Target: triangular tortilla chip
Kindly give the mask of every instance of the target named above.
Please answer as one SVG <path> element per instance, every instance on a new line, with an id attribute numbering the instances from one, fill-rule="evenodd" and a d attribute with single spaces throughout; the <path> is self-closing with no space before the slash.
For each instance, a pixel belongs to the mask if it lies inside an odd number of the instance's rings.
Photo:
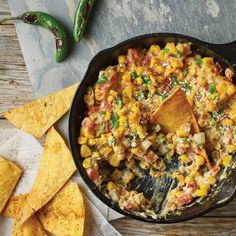
<path id="1" fill-rule="evenodd" d="M 76 84 L 64 89 L 48 95 L 44 97 L 13 109 L 9 111 L 3 113 L 3 116 L 7 119 L 16 127 L 36 137 L 40 137 L 58 120 L 68 111 L 71 105 L 74 94 L 78 86 L 78 82 Z"/>
<path id="2" fill-rule="evenodd" d="M 5 158 L 0 157 L 0 213 L 1 213 L 3 209 L 11 195 L 19 179 L 22 174 L 22 170 L 13 163 L 9 161 L 4 159 Z"/>
<path id="3" fill-rule="evenodd" d="M 14 222 L 12 235 L 15 236 L 47 236 L 47 234 L 40 223 L 38 219 L 34 215 L 30 217 L 24 224 L 17 228 L 16 221 Z"/>
<path id="4" fill-rule="evenodd" d="M 153 115 L 151 119 L 151 122 L 155 124 L 159 124 L 161 127 L 163 132 L 167 133 L 176 132 L 181 125 L 185 123 L 191 123 L 192 127 L 192 133 L 196 133 L 200 132 L 197 121 L 194 115 L 191 107 L 184 93 L 181 88 L 177 88 L 156 110 Z"/>
<path id="5" fill-rule="evenodd" d="M 83 198 L 78 186 L 75 182 L 69 181 L 55 196 L 48 204 L 38 211 L 37 216 L 39 220 L 43 226 L 45 230 L 58 236 L 67 235 L 83 236 L 84 227 L 85 211 L 84 209 Z"/>
<path id="6" fill-rule="evenodd" d="M 179 87 L 157 108 L 153 115 L 150 121 L 154 124 L 159 124 L 161 127 L 163 132 L 167 133 L 171 133 L 176 132 L 179 128 L 179 127 L 185 123 L 191 123 L 191 132 L 192 134 L 197 133 L 201 132 L 200 131 L 198 124 L 191 107 L 184 93 L 180 87 Z M 209 160 L 206 152 L 203 148 L 201 155 L 204 157 L 207 164 L 208 168 L 211 168 L 211 164 Z"/>
<path id="7" fill-rule="evenodd" d="M 22 207 L 28 195 L 29 194 L 20 194 L 22 195 L 15 196 L 10 199 L 5 207 L 2 212 L 0 216 L 10 218 L 16 218 L 18 214 L 18 209 Z"/>
<path id="8" fill-rule="evenodd" d="M 28 196 L 19 214 L 18 221 L 18 225 L 22 224 L 32 215 L 50 201 L 55 195 L 63 186 L 68 180 L 71 176 L 76 170 L 76 167 L 74 163 L 70 152 L 64 141 L 57 131 L 52 127 L 48 132 L 45 142 L 44 148 L 37 175 L 31 191 Z"/>

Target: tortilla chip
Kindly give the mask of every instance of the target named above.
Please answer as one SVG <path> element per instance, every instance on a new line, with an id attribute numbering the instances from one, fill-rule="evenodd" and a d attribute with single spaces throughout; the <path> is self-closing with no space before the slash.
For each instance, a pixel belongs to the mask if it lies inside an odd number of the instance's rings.
<path id="1" fill-rule="evenodd" d="M 46 236 L 47 234 L 40 223 L 38 219 L 34 215 L 30 217 L 22 226 L 18 227 L 16 225 L 16 221 L 14 222 L 12 235 L 15 236 Z"/>
<path id="2" fill-rule="evenodd" d="M 3 113 L 3 116 L 7 119 L 16 127 L 36 137 L 40 137 L 58 120 L 68 111 L 71 105 L 74 94 L 79 84 L 77 83 L 69 87 L 39 99 L 31 102 L 24 105 Z"/>
<path id="3" fill-rule="evenodd" d="M 200 132 L 197 121 L 194 115 L 191 107 L 184 93 L 181 88 L 177 88 L 157 109 L 154 113 L 152 117 L 151 122 L 154 124 L 159 124 L 161 127 L 163 132 L 167 133 L 176 132 L 179 127 L 183 124 L 188 122 L 192 124 L 192 133 L 196 133 Z"/>
<path id="4" fill-rule="evenodd" d="M 75 182 L 69 181 L 54 197 L 48 204 L 38 211 L 37 216 L 39 220 L 43 226 L 45 230 L 56 235 L 61 236 L 66 235 L 83 236 L 84 227 L 85 211 L 83 202 L 83 198 L 78 186 Z"/>
<path id="5" fill-rule="evenodd" d="M 48 203 L 63 186 L 68 180 L 71 176 L 76 170 L 76 167 L 74 163 L 70 152 L 64 141 L 57 131 L 52 127 L 48 132 L 45 142 L 44 148 L 37 175 L 31 191 L 28 196 L 19 214 L 18 221 L 19 226 L 25 222 L 28 218 L 41 208 Z"/>
<path id="6" fill-rule="evenodd" d="M 13 163 L 0 157 L 0 213 L 1 213 L 11 195 L 14 189 L 22 174 L 22 170 L 17 166 Z"/>
<path id="7" fill-rule="evenodd" d="M 6 217 L 9 218 L 16 218 L 18 214 L 18 209 L 20 205 L 21 208 L 24 203 L 28 195 L 29 194 L 20 194 L 22 195 L 15 196 L 10 199 L 5 207 L 2 212 L 0 216 Z"/>

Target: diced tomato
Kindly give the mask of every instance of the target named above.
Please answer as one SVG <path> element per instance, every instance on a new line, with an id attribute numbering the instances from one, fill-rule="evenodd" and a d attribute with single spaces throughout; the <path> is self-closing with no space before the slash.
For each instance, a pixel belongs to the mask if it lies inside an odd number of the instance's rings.
<path id="1" fill-rule="evenodd" d="M 177 202 L 178 206 L 181 206 L 186 205 L 192 202 L 193 198 L 191 194 L 189 193 L 184 193 L 183 195 L 177 198 Z"/>
<path id="2" fill-rule="evenodd" d="M 146 56 L 143 61 L 142 64 L 145 66 L 149 67 L 150 65 L 150 58 Z"/>
<path id="3" fill-rule="evenodd" d="M 89 106 L 88 109 L 88 113 L 90 114 L 96 112 L 98 112 L 100 108 L 100 106 Z"/>
<path id="4" fill-rule="evenodd" d="M 92 180 L 96 180 L 98 178 L 99 174 L 97 170 L 91 168 L 87 168 L 89 169 L 86 169 L 87 174 L 90 179 Z"/>
<path id="5" fill-rule="evenodd" d="M 110 108 L 111 108 L 112 104 L 106 100 L 104 100 L 101 102 L 100 109 L 102 110 L 106 110 Z"/>
<path id="6" fill-rule="evenodd" d="M 117 71 L 114 71 L 114 74 L 109 78 L 111 79 L 109 79 L 111 84 L 115 83 L 115 81 L 116 83 L 118 79 L 118 75 Z"/>
<path id="7" fill-rule="evenodd" d="M 127 57 L 128 61 L 132 63 L 135 63 L 137 66 L 137 64 L 141 64 L 145 57 L 144 52 L 141 50 L 136 49 L 134 48 L 130 48 L 129 50 L 128 48 Z"/>
<path id="8" fill-rule="evenodd" d="M 129 204 L 128 202 L 127 205 L 123 208 L 127 211 L 132 211 L 134 209 L 133 205 Z"/>
<path id="9" fill-rule="evenodd" d="M 194 182 L 188 182 L 186 186 L 188 188 L 190 188 L 194 190 L 196 189 L 196 183 Z"/>
<path id="10" fill-rule="evenodd" d="M 111 130 L 110 126 L 110 122 L 108 121 L 106 121 L 105 126 L 105 133 L 109 133 Z"/>
<path id="11" fill-rule="evenodd" d="M 90 130 L 88 131 L 93 131 L 94 125 L 95 125 L 95 121 L 90 119 L 87 117 L 83 120 L 82 124 L 82 128 L 83 126 L 84 128 Z"/>

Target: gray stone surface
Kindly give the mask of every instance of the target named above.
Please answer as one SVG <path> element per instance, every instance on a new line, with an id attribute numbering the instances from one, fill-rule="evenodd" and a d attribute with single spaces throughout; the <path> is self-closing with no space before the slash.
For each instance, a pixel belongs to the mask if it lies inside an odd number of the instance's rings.
<path id="1" fill-rule="evenodd" d="M 54 41 L 50 33 L 41 28 L 16 22 L 16 28 L 20 43 L 31 81 L 35 91 L 36 96 L 42 96 L 71 84 L 82 79 L 88 64 L 92 57 L 99 51 L 103 49 L 114 45 L 124 40 L 137 35 L 155 32 L 172 32 L 184 34 L 199 38 L 205 41 L 216 43 L 224 43 L 232 41 L 236 39 L 236 25 L 235 21 L 236 17 L 236 0 L 129 0 L 97 0 L 84 38 L 80 44 L 73 44 L 72 51 L 66 61 L 58 65 L 54 60 L 55 48 Z M 59 19 L 67 28 L 70 33 L 72 32 L 72 23 L 77 1 L 73 0 L 8 0 L 13 16 L 28 10 L 36 10 L 45 11 Z"/>

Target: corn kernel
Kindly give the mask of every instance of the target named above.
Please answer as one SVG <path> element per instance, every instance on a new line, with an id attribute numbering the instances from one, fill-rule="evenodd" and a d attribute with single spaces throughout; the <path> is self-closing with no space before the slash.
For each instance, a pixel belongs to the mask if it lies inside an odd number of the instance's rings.
<path id="1" fill-rule="evenodd" d="M 212 112 L 216 109 L 217 105 L 214 103 L 212 102 L 214 101 L 207 101 L 206 105 L 208 110 L 208 111 Z"/>
<path id="2" fill-rule="evenodd" d="M 230 146 L 229 144 L 228 152 L 231 153 L 235 152 L 236 150 L 236 146 L 231 144 Z"/>
<path id="3" fill-rule="evenodd" d="M 90 138 L 89 140 L 88 138 L 88 145 L 90 146 L 94 146 L 96 143 L 95 139 Z"/>
<path id="4" fill-rule="evenodd" d="M 136 70 L 138 76 L 141 76 L 143 73 L 143 67 L 142 66 L 138 66 Z"/>
<path id="5" fill-rule="evenodd" d="M 126 82 L 130 82 L 131 80 L 131 75 L 128 73 L 124 73 L 122 76 L 122 80 Z"/>
<path id="6" fill-rule="evenodd" d="M 89 131 L 87 130 L 84 131 L 84 136 L 88 138 L 94 138 L 93 134 Z"/>
<path id="7" fill-rule="evenodd" d="M 203 158 L 201 155 L 198 155 L 195 157 L 196 163 L 199 167 L 200 166 L 204 164 L 205 162 L 204 156 Z"/>
<path id="8" fill-rule="evenodd" d="M 128 184 L 134 177 L 134 174 L 130 171 L 128 173 L 123 176 L 123 182 L 124 184 Z"/>
<path id="9" fill-rule="evenodd" d="M 190 173 L 191 178 L 192 177 L 196 177 L 201 175 L 200 174 L 198 171 L 194 170 Z"/>
<path id="10" fill-rule="evenodd" d="M 113 150 L 111 147 L 107 146 L 102 148 L 99 150 L 99 152 L 100 154 L 104 156 L 106 156 L 110 154 Z"/>
<path id="11" fill-rule="evenodd" d="M 112 174 L 111 176 L 112 180 L 116 181 L 120 179 L 122 175 L 123 172 L 121 170 L 117 169 L 115 169 Z"/>
<path id="12" fill-rule="evenodd" d="M 171 67 L 175 69 L 175 68 L 179 68 L 183 67 L 183 64 L 182 60 L 174 58 L 172 58 L 170 62 L 171 66 Z"/>
<path id="13" fill-rule="evenodd" d="M 181 186 L 183 186 L 185 183 L 185 179 L 183 175 L 179 174 L 177 177 L 178 180 Z"/>
<path id="14" fill-rule="evenodd" d="M 95 159 L 100 157 L 99 153 L 96 151 L 94 152 L 93 152 L 91 157 L 94 158 L 95 158 Z"/>
<path id="15" fill-rule="evenodd" d="M 207 82 L 205 78 L 203 77 L 199 77 L 201 78 L 198 78 L 198 81 L 197 79 L 199 86 L 204 86 Z"/>
<path id="16" fill-rule="evenodd" d="M 137 154 L 141 152 L 141 151 L 140 147 L 134 147 L 136 148 L 131 148 L 131 153 L 133 154 Z"/>
<path id="17" fill-rule="evenodd" d="M 179 174 L 179 172 L 175 171 L 172 173 L 172 178 L 176 178 Z"/>
<path id="18" fill-rule="evenodd" d="M 230 165 L 232 159 L 232 155 L 225 155 L 223 158 L 223 164 L 226 168 L 227 167 Z"/>
<path id="19" fill-rule="evenodd" d="M 107 183 L 106 187 L 108 191 L 110 191 L 116 188 L 116 185 L 112 182 L 111 181 Z"/>
<path id="20" fill-rule="evenodd" d="M 153 66 L 154 70 L 158 73 L 160 74 L 164 72 L 164 67 L 161 65 L 157 65 Z"/>
<path id="21" fill-rule="evenodd" d="M 91 156 L 92 153 L 90 148 L 86 145 L 82 145 L 80 151 L 81 156 L 85 158 Z"/>
<path id="22" fill-rule="evenodd" d="M 182 191 L 177 191 L 175 194 L 176 197 L 178 197 L 182 196 L 184 192 Z"/>
<path id="23" fill-rule="evenodd" d="M 192 76 L 194 76 L 196 74 L 196 70 L 195 66 L 189 66 L 188 70 L 188 74 Z"/>
<path id="24" fill-rule="evenodd" d="M 78 139 L 78 143 L 81 145 L 86 144 L 88 139 L 87 137 L 82 137 L 81 135 Z"/>
<path id="25" fill-rule="evenodd" d="M 120 116 L 119 120 L 119 124 L 122 126 L 125 126 L 127 121 L 127 118 L 124 116 Z"/>
<path id="26" fill-rule="evenodd" d="M 143 161 L 139 163 L 139 166 L 143 169 L 149 169 L 150 168 L 150 164 L 147 162 Z"/>
<path id="27" fill-rule="evenodd" d="M 158 59 L 156 57 L 152 57 L 151 59 L 150 66 L 152 67 L 158 63 Z"/>
<path id="28" fill-rule="evenodd" d="M 91 158 L 87 158 L 83 160 L 82 166 L 86 169 L 90 168 L 91 166 Z"/>
<path id="29" fill-rule="evenodd" d="M 225 118 L 227 119 L 222 120 L 222 123 L 223 125 L 229 127 L 227 126 L 232 126 L 233 125 L 233 121 L 231 119 Z"/>
<path id="30" fill-rule="evenodd" d="M 203 64 L 208 66 L 210 64 L 214 64 L 214 61 L 212 57 L 204 57 L 202 60 Z"/>
<path id="31" fill-rule="evenodd" d="M 127 63 L 127 59 L 125 55 L 120 55 L 118 58 L 118 63 L 121 64 L 126 64 Z"/>
<path id="32" fill-rule="evenodd" d="M 226 93 L 227 89 L 226 84 L 223 82 L 219 83 L 217 86 L 216 84 L 216 90 L 220 93 L 218 94 L 224 95 Z"/>
<path id="33" fill-rule="evenodd" d="M 105 121 L 109 121 L 111 118 L 111 112 L 107 111 L 105 117 Z"/>
<path id="34" fill-rule="evenodd" d="M 133 169 L 135 167 L 135 163 L 134 159 L 130 159 L 132 160 L 126 160 L 125 163 L 126 167 L 130 169 Z"/>
<path id="35" fill-rule="evenodd" d="M 141 85 L 142 83 L 143 85 L 143 81 L 141 77 L 137 77 L 136 80 L 137 83 Z"/>
<path id="36" fill-rule="evenodd" d="M 235 86 L 236 85 L 230 84 L 227 89 L 227 94 L 228 96 L 232 96 L 235 92 L 236 89 Z"/>
<path id="37" fill-rule="evenodd" d="M 211 175 L 206 178 L 206 179 L 208 183 L 208 184 L 213 185 L 214 185 L 216 181 L 216 177 Z"/>
<path id="38" fill-rule="evenodd" d="M 116 154 L 113 154 L 109 159 L 109 164 L 114 167 L 118 167 L 120 164 L 120 160 L 118 159 Z"/>
<path id="39" fill-rule="evenodd" d="M 168 48 L 171 54 L 175 54 L 176 52 L 176 47 L 174 43 L 167 43 L 165 47 L 166 48 Z"/>
<path id="40" fill-rule="evenodd" d="M 110 90 L 109 94 L 115 97 L 118 95 L 118 92 L 114 90 Z"/>
<path id="41" fill-rule="evenodd" d="M 165 70 L 165 75 L 168 76 L 172 73 L 172 69 L 169 67 L 168 66 Z"/>
<path id="42" fill-rule="evenodd" d="M 149 50 L 148 53 L 151 53 L 152 55 L 152 53 L 156 55 L 160 52 L 160 47 L 157 45 L 152 45 Z"/>
<path id="43" fill-rule="evenodd" d="M 192 176 L 189 175 L 185 177 L 185 181 L 186 183 L 193 182 L 194 182 L 194 180 Z"/>
<path id="44" fill-rule="evenodd" d="M 109 102 L 110 102 L 114 101 L 115 97 L 113 95 L 109 95 L 107 99 L 108 101 Z"/>
<path id="45" fill-rule="evenodd" d="M 196 197 L 198 197 L 207 196 L 208 192 L 206 189 L 197 189 L 194 193 Z"/>
<path id="46" fill-rule="evenodd" d="M 190 162 L 191 161 L 189 157 L 185 154 L 181 155 L 180 154 L 179 158 L 182 163 L 186 164 Z"/>
<path id="47" fill-rule="evenodd" d="M 133 88 L 132 84 L 129 84 L 123 89 L 122 94 L 124 96 L 130 98 L 132 97 L 132 90 L 133 90 L 132 86 Z"/>

